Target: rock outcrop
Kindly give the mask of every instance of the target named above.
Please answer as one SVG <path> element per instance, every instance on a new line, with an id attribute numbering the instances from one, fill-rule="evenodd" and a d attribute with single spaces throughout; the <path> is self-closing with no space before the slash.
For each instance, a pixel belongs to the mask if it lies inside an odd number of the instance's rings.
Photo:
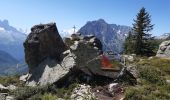
<path id="1" fill-rule="evenodd" d="M 67 50 L 67 48 L 59 34 L 55 23 L 51 23 L 49 24 L 45 24 L 35 25 L 35 26 L 31 28 L 31 32 L 24 43 L 25 51 L 25 58 L 29 68 L 29 72 L 27 84 L 32 86 L 40 84 L 40 85 L 44 85 L 46 84 L 55 82 L 70 71 L 68 70 L 74 66 L 74 61 L 70 54 L 66 55 L 62 54 Z"/>
<path id="2" fill-rule="evenodd" d="M 101 63 L 101 56 L 103 53 L 102 48 L 102 44 L 99 39 L 98 39 L 94 36 L 93 35 L 89 35 L 83 36 L 79 34 L 73 34 L 70 38 L 66 38 L 65 41 L 68 47 L 70 47 L 71 52 L 76 56 L 75 60 L 76 64 L 76 70 L 80 71 L 84 74 L 86 74 L 86 75 L 82 75 L 81 79 L 85 78 L 86 81 L 86 79 L 90 81 L 90 80 L 97 81 L 99 79 L 101 81 L 101 80 L 110 79 L 114 79 L 117 75 L 120 72 L 107 71 L 100 69 L 103 67 Z M 85 76 L 87 75 L 87 77 Z"/>
<path id="3" fill-rule="evenodd" d="M 24 41 L 25 53 L 25 58 L 27 63 L 29 67 L 35 67 L 38 66 L 39 63 L 48 57 L 60 61 L 62 60 L 61 54 L 66 50 L 66 47 L 62 39 L 59 34 L 55 23 L 51 23 L 49 24 L 45 24 L 35 25 L 35 26 L 31 28 L 31 32 L 28 36 L 25 42 Z M 29 68 L 31 69 L 33 68 Z"/>
<path id="4" fill-rule="evenodd" d="M 157 52 L 157 56 L 156 54 L 157 57 L 170 58 L 170 40 L 166 41 L 165 41 L 161 43 Z"/>
<path id="5" fill-rule="evenodd" d="M 102 70 L 101 57 L 102 53 L 102 44 L 99 39 L 91 35 L 83 36 L 77 33 L 68 38 L 65 38 L 65 44 L 62 40 L 59 34 L 58 33 L 55 23 L 52 23 L 48 24 L 42 24 L 34 26 L 31 30 L 30 34 L 27 38 L 24 44 L 26 56 L 26 62 L 28 63 L 29 69 L 29 74 L 26 80 L 27 85 L 32 86 L 39 85 L 43 85 L 50 84 L 54 83 L 58 85 L 63 85 L 68 84 L 68 82 L 76 81 L 77 79 L 82 81 L 83 82 L 87 82 L 91 83 L 95 82 L 99 84 L 103 84 L 112 81 L 116 78 L 118 74 L 121 69 L 117 71 Z M 103 81 L 106 80 L 108 81 Z"/>

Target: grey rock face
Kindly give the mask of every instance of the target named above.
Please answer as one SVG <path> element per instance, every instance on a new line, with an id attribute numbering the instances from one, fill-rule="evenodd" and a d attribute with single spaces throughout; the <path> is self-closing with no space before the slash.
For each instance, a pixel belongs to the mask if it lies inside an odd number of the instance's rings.
<path id="1" fill-rule="evenodd" d="M 75 66 L 75 62 L 73 58 L 74 54 L 73 56 L 69 51 L 69 54 L 66 56 L 64 58 L 62 62 L 57 62 L 56 60 L 48 58 L 43 61 L 35 68 L 34 69 L 30 75 L 28 79 L 29 79 L 27 83 L 28 86 L 30 86 L 43 85 L 50 84 L 54 83 L 69 73 L 70 69 L 74 67 Z"/>
<path id="2" fill-rule="evenodd" d="M 85 24 L 78 32 L 82 34 L 83 35 L 93 35 L 98 38 L 101 42 L 103 46 L 103 50 L 106 51 L 113 51 L 115 53 L 120 53 L 123 49 L 123 44 L 125 40 L 126 35 L 127 35 L 131 28 L 127 26 L 118 25 L 114 24 L 110 24 L 106 23 L 103 19 L 100 19 L 96 21 L 90 21 Z"/>
<path id="3" fill-rule="evenodd" d="M 158 51 L 157 52 L 157 56 L 156 54 L 157 57 L 170 58 L 170 40 L 162 42 L 160 46 L 159 47 Z"/>
<path id="4" fill-rule="evenodd" d="M 63 51 L 64 52 L 66 49 L 66 47 L 59 34 L 55 23 L 51 23 L 49 24 L 45 24 L 35 25 L 35 26 L 31 28 L 31 32 L 24 43 L 25 51 L 25 58 L 27 63 L 29 67 L 34 67 L 38 66 L 38 64 L 46 58 L 48 57 L 50 58 L 54 58 L 58 60 L 59 62 L 61 59 L 61 57 L 60 57 Z"/>
<path id="5" fill-rule="evenodd" d="M 71 52 L 75 55 L 76 69 L 83 72 L 84 73 L 91 77 L 94 77 L 94 75 L 96 79 L 100 77 L 100 79 L 105 78 L 105 79 L 108 78 L 114 79 L 118 73 L 119 72 L 106 71 L 102 70 L 101 58 L 102 50 L 102 44 L 99 39 L 91 35 L 82 36 L 82 35 L 77 34 L 73 34 L 70 38 L 66 38 L 66 41 L 65 41 L 68 46 L 69 47 L 70 47 Z M 76 36 L 76 40 L 75 38 Z"/>
<path id="6" fill-rule="evenodd" d="M 64 51 L 68 49 L 67 48 L 59 34 L 55 23 L 48 23 L 50 24 L 45 24 L 35 25 L 35 26 L 31 28 L 31 32 L 24 43 L 25 51 L 25 55 L 26 61 L 28 65 L 29 69 L 29 74 L 27 78 L 27 85 L 31 86 L 40 85 L 44 85 L 56 82 L 58 80 L 62 77 L 69 72 L 69 69 L 74 66 L 74 61 L 72 57 L 71 58 L 71 53 L 69 54 L 65 54 L 64 56 Z"/>

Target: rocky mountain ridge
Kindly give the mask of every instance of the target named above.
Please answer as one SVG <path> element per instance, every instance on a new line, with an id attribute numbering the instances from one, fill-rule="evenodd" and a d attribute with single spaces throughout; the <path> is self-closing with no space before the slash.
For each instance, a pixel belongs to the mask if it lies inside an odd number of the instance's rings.
<path id="1" fill-rule="evenodd" d="M 168 38 L 170 38 L 170 33 L 165 33 L 159 36 L 154 37 L 157 39 L 161 39 L 164 40 Z"/>
<path id="2" fill-rule="evenodd" d="M 106 51 L 112 51 L 116 53 L 119 53 L 123 51 L 123 46 L 125 39 L 128 34 L 128 33 L 131 29 L 131 27 L 127 26 L 113 24 L 109 24 L 102 19 L 98 19 L 100 20 L 92 21 L 88 21 L 83 27 L 79 28 L 81 29 L 77 32 L 80 33 L 83 35 L 92 35 L 96 36 L 102 43 L 103 45 L 103 50 Z"/>
<path id="3" fill-rule="evenodd" d="M 26 34 L 23 33 L 19 31 L 15 28 L 9 25 L 9 24 L 8 20 L 5 20 L 1 21 L 0 19 L 0 50 L 4 51 L 8 53 L 12 56 L 19 61 L 21 60 L 23 61 L 24 56 L 24 52 L 23 43 L 26 38 Z"/>

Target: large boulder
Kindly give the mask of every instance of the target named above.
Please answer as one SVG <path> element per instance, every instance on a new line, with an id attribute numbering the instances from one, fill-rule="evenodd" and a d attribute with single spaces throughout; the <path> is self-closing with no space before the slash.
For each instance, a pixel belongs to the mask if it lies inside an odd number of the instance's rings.
<path id="1" fill-rule="evenodd" d="M 59 61 L 61 60 L 61 55 L 66 49 L 66 47 L 62 39 L 59 34 L 55 23 L 48 23 L 50 24 L 45 24 L 35 25 L 35 26 L 31 28 L 31 32 L 28 36 L 24 43 L 25 51 L 25 58 L 27 63 L 31 70 L 34 67 L 38 66 L 38 64 L 46 58 L 48 57 L 53 59 L 53 58 Z"/>
<path id="2" fill-rule="evenodd" d="M 70 68 L 74 66 L 74 62 L 73 59 L 70 54 L 66 55 L 62 53 L 67 50 L 67 48 L 59 34 L 55 23 L 48 23 L 50 24 L 45 24 L 35 25 L 35 26 L 31 28 L 31 32 L 28 36 L 24 43 L 25 51 L 25 58 L 29 68 L 29 74 L 27 78 L 28 81 L 27 82 L 28 85 L 33 86 L 38 84 L 43 85 L 50 83 L 54 83 L 68 72 Z"/>
<path id="3" fill-rule="evenodd" d="M 161 43 L 157 52 L 157 56 L 156 54 L 157 57 L 170 58 L 170 40 L 166 41 L 165 41 Z"/>

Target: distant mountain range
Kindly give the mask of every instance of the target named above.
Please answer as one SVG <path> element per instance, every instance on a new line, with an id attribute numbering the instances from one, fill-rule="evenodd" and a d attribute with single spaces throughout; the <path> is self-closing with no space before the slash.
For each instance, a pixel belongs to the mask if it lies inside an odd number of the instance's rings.
<path id="1" fill-rule="evenodd" d="M 4 66 L 9 65 L 17 64 L 19 61 L 14 58 L 9 54 L 5 52 L 0 50 L 0 66 Z"/>
<path id="2" fill-rule="evenodd" d="M 159 36 L 154 37 L 157 39 L 162 39 L 163 40 L 169 38 L 170 38 L 170 33 L 165 33 Z"/>
<path id="3" fill-rule="evenodd" d="M 103 46 L 103 50 L 106 51 L 113 51 L 115 53 L 119 53 L 123 51 L 123 44 L 128 33 L 131 29 L 131 27 L 122 25 L 110 24 L 109 24 L 102 19 L 98 19 L 100 20 L 93 21 L 89 21 L 81 28 L 79 28 L 81 29 L 77 32 L 80 33 L 83 35 L 94 35 L 102 42 Z"/>
<path id="4" fill-rule="evenodd" d="M 19 31 L 15 28 L 12 26 L 10 26 L 8 20 L 5 20 L 1 21 L 0 19 L 0 50 L 4 51 L 8 53 L 12 56 L 19 61 L 24 59 L 24 53 L 23 42 L 24 42 L 26 38 L 26 34 L 23 33 Z"/>
<path id="5" fill-rule="evenodd" d="M 25 40 L 27 35 L 24 33 L 19 31 L 14 27 L 9 25 L 9 24 L 8 20 L 5 20 L 1 21 L 0 19 L 0 75 L 7 75 L 25 71 L 27 69 L 25 64 L 24 67 L 20 68 L 16 68 L 17 64 L 24 64 L 24 50 L 23 43 Z"/>

